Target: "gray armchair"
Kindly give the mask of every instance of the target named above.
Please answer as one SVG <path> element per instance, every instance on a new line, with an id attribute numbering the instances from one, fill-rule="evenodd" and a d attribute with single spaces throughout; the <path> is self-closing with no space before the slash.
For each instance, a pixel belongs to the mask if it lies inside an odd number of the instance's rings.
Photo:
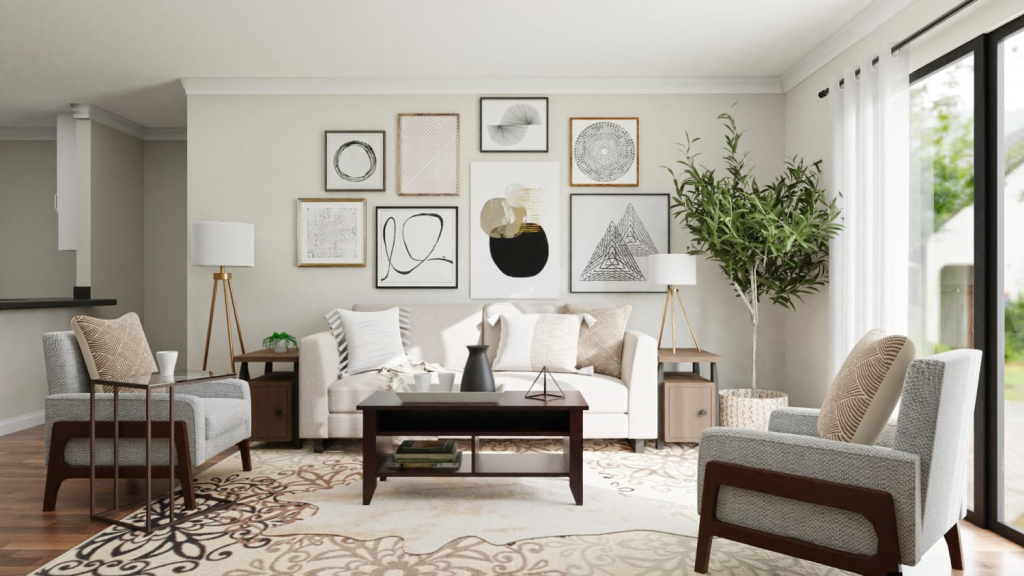
<path id="1" fill-rule="evenodd" d="M 966 461 L 981 361 L 981 351 L 957 350 L 914 361 L 908 370 L 896 421 L 892 422 L 874 447 L 817 438 L 817 409 L 785 409 L 773 411 L 768 432 L 715 427 L 704 432 L 700 443 L 698 493 L 701 516 L 695 571 L 706 573 L 713 535 L 726 538 L 864 574 L 899 572 L 901 564 L 914 565 L 944 535 L 954 568 L 963 569 L 957 522 L 965 516 Z"/>
<path id="2" fill-rule="evenodd" d="M 45 401 L 47 478 L 43 511 L 53 510 L 61 483 L 68 478 L 89 478 L 89 376 L 74 332 L 44 333 L 43 342 L 49 393 Z M 182 484 L 186 508 L 195 509 L 192 469 L 210 458 L 237 445 L 242 455 L 244 471 L 251 471 L 248 439 L 251 434 L 251 416 L 249 386 L 244 380 L 228 379 L 220 381 L 181 386 L 175 388 L 175 476 Z M 122 391 L 119 395 L 119 476 L 125 478 L 137 478 L 145 476 L 145 395 Z M 96 461 L 98 478 L 113 478 L 113 393 L 96 393 L 97 438 Z M 154 393 L 152 397 L 152 476 L 158 479 L 168 477 L 168 393 Z"/>

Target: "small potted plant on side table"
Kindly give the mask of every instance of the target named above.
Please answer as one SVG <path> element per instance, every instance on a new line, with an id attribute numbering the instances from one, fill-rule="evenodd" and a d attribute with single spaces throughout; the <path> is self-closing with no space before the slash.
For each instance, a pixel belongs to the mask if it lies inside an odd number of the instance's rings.
<path id="1" fill-rule="evenodd" d="M 286 332 L 274 332 L 273 334 L 265 338 L 262 343 L 264 348 L 271 349 L 271 348 L 277 353 L 285 353 L 289 347 L 289 346 L 297 348 L 297 341 L 295 337 Z"/>
<path id="2" fill-rule="evenodd" d="M 752 323 L 752 369 L 751 388 L 720 391 L 720 425 L 767 430 L 771 411 L 788 405 L 788 396 L 782 392 L 757 389 L 756 372 L 759 299 L 766 297 L 773 303 L 792 309 L 803 294 L 815 292 L 827 282 L 829 243 L 843 229 L 839 221 L 840 211 L 835 200 L 829 201 L 819 185 L 820 161 L 807 165 L 800 156 L 788 159 L 783 173 L 767 185 L 760 186 L 746 162 L 748 156 L 738 152 L 741 133 L 730 113 L 719 115 L 726 128 L 725 175 L 719 175 L 697 162 L 690 146 L 700 138 L 688 139 L 680 147 L 685 157 L 677 162 L 684 167 L 679 174 L 666 167 L 672 175 L 676 190 L 672 207 L 674 215 L 691 235 L 690 254 L 703 255 L 716 262 L 749 311 Z"/>

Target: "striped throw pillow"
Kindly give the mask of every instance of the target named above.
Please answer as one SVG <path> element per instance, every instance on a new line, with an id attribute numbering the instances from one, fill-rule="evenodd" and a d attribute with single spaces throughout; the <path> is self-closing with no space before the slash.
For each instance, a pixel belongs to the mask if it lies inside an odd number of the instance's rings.
<path id="1" fill-rule="evenodd" d="M 350 311 L 337 307 L 325 316 L 332 334 L 337 342 L 339 353 L 339 378 L 343 377 L 348 370 L 349 358 L 349 352 L 344 330 L 341 319 L 343 313 Z M 411 357 L 410 353 L 411 347 L 411 309 L 404 307 L 399 307 L 399 326 L 401 342 L 407 357 Z"/>

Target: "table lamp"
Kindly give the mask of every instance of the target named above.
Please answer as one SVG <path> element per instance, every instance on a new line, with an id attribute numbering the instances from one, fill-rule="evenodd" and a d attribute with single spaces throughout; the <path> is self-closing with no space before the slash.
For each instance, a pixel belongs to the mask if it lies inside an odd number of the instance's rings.
<path id="1" fill-rule="evenodd" d="M 191 261 L 192 266 L 210 266 L 219 267 L 219 271 L 213 274 L 213 292 L 202 369 L 206 371 L 219 282 L 223 285 L 225 312 L 231 371 L 234 369 L 234 353 L 232 335 L 232 317 L 233 315 L 242 353 L 245 353 L 232 284 L 232 274 L 225 271 L 225 267 L 254 267 L 254 225 L 247 223 L 210 221 L 194 222 L 192 226 Z"/>
<path id="2" fill-rule="evenodd" d="M 676 353 L 675 322 L 675 302 L 678 301 L 698 352 L 701 350 L 681 298 L 677 285 L 696 285 L 696 257 L 688 254 L 657 254 L 648 257 L 649 278 L 651 283 L 668 285 L 665 304 L 658 341 L 660 348 L 667 317 L 671 309 L 672 351 Z"/>

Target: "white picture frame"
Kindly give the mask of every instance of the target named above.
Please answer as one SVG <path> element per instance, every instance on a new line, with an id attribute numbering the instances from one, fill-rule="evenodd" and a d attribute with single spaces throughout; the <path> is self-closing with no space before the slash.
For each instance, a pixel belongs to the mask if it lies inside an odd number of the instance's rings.
<path id="1" fill-rule="evenodd" d="M 386 135 L 384 130 L 376 131 L 325 131 L 325 191 L 362 192 L 383 192 L 386 188 Z"/>
<path id="2" fill-rule="evenodd" d="M 638 117 L 570 117 L 570 187 L 634 187 L 639 185 L 639 157 L 640 150 Z"/>
<path id="3" fill-rule="evenodd" d="M 549 131 L 548 116 L 548 97 L 480 97 L 480 152 L 535 152 L 544 153 L 548 152 Z"/>

